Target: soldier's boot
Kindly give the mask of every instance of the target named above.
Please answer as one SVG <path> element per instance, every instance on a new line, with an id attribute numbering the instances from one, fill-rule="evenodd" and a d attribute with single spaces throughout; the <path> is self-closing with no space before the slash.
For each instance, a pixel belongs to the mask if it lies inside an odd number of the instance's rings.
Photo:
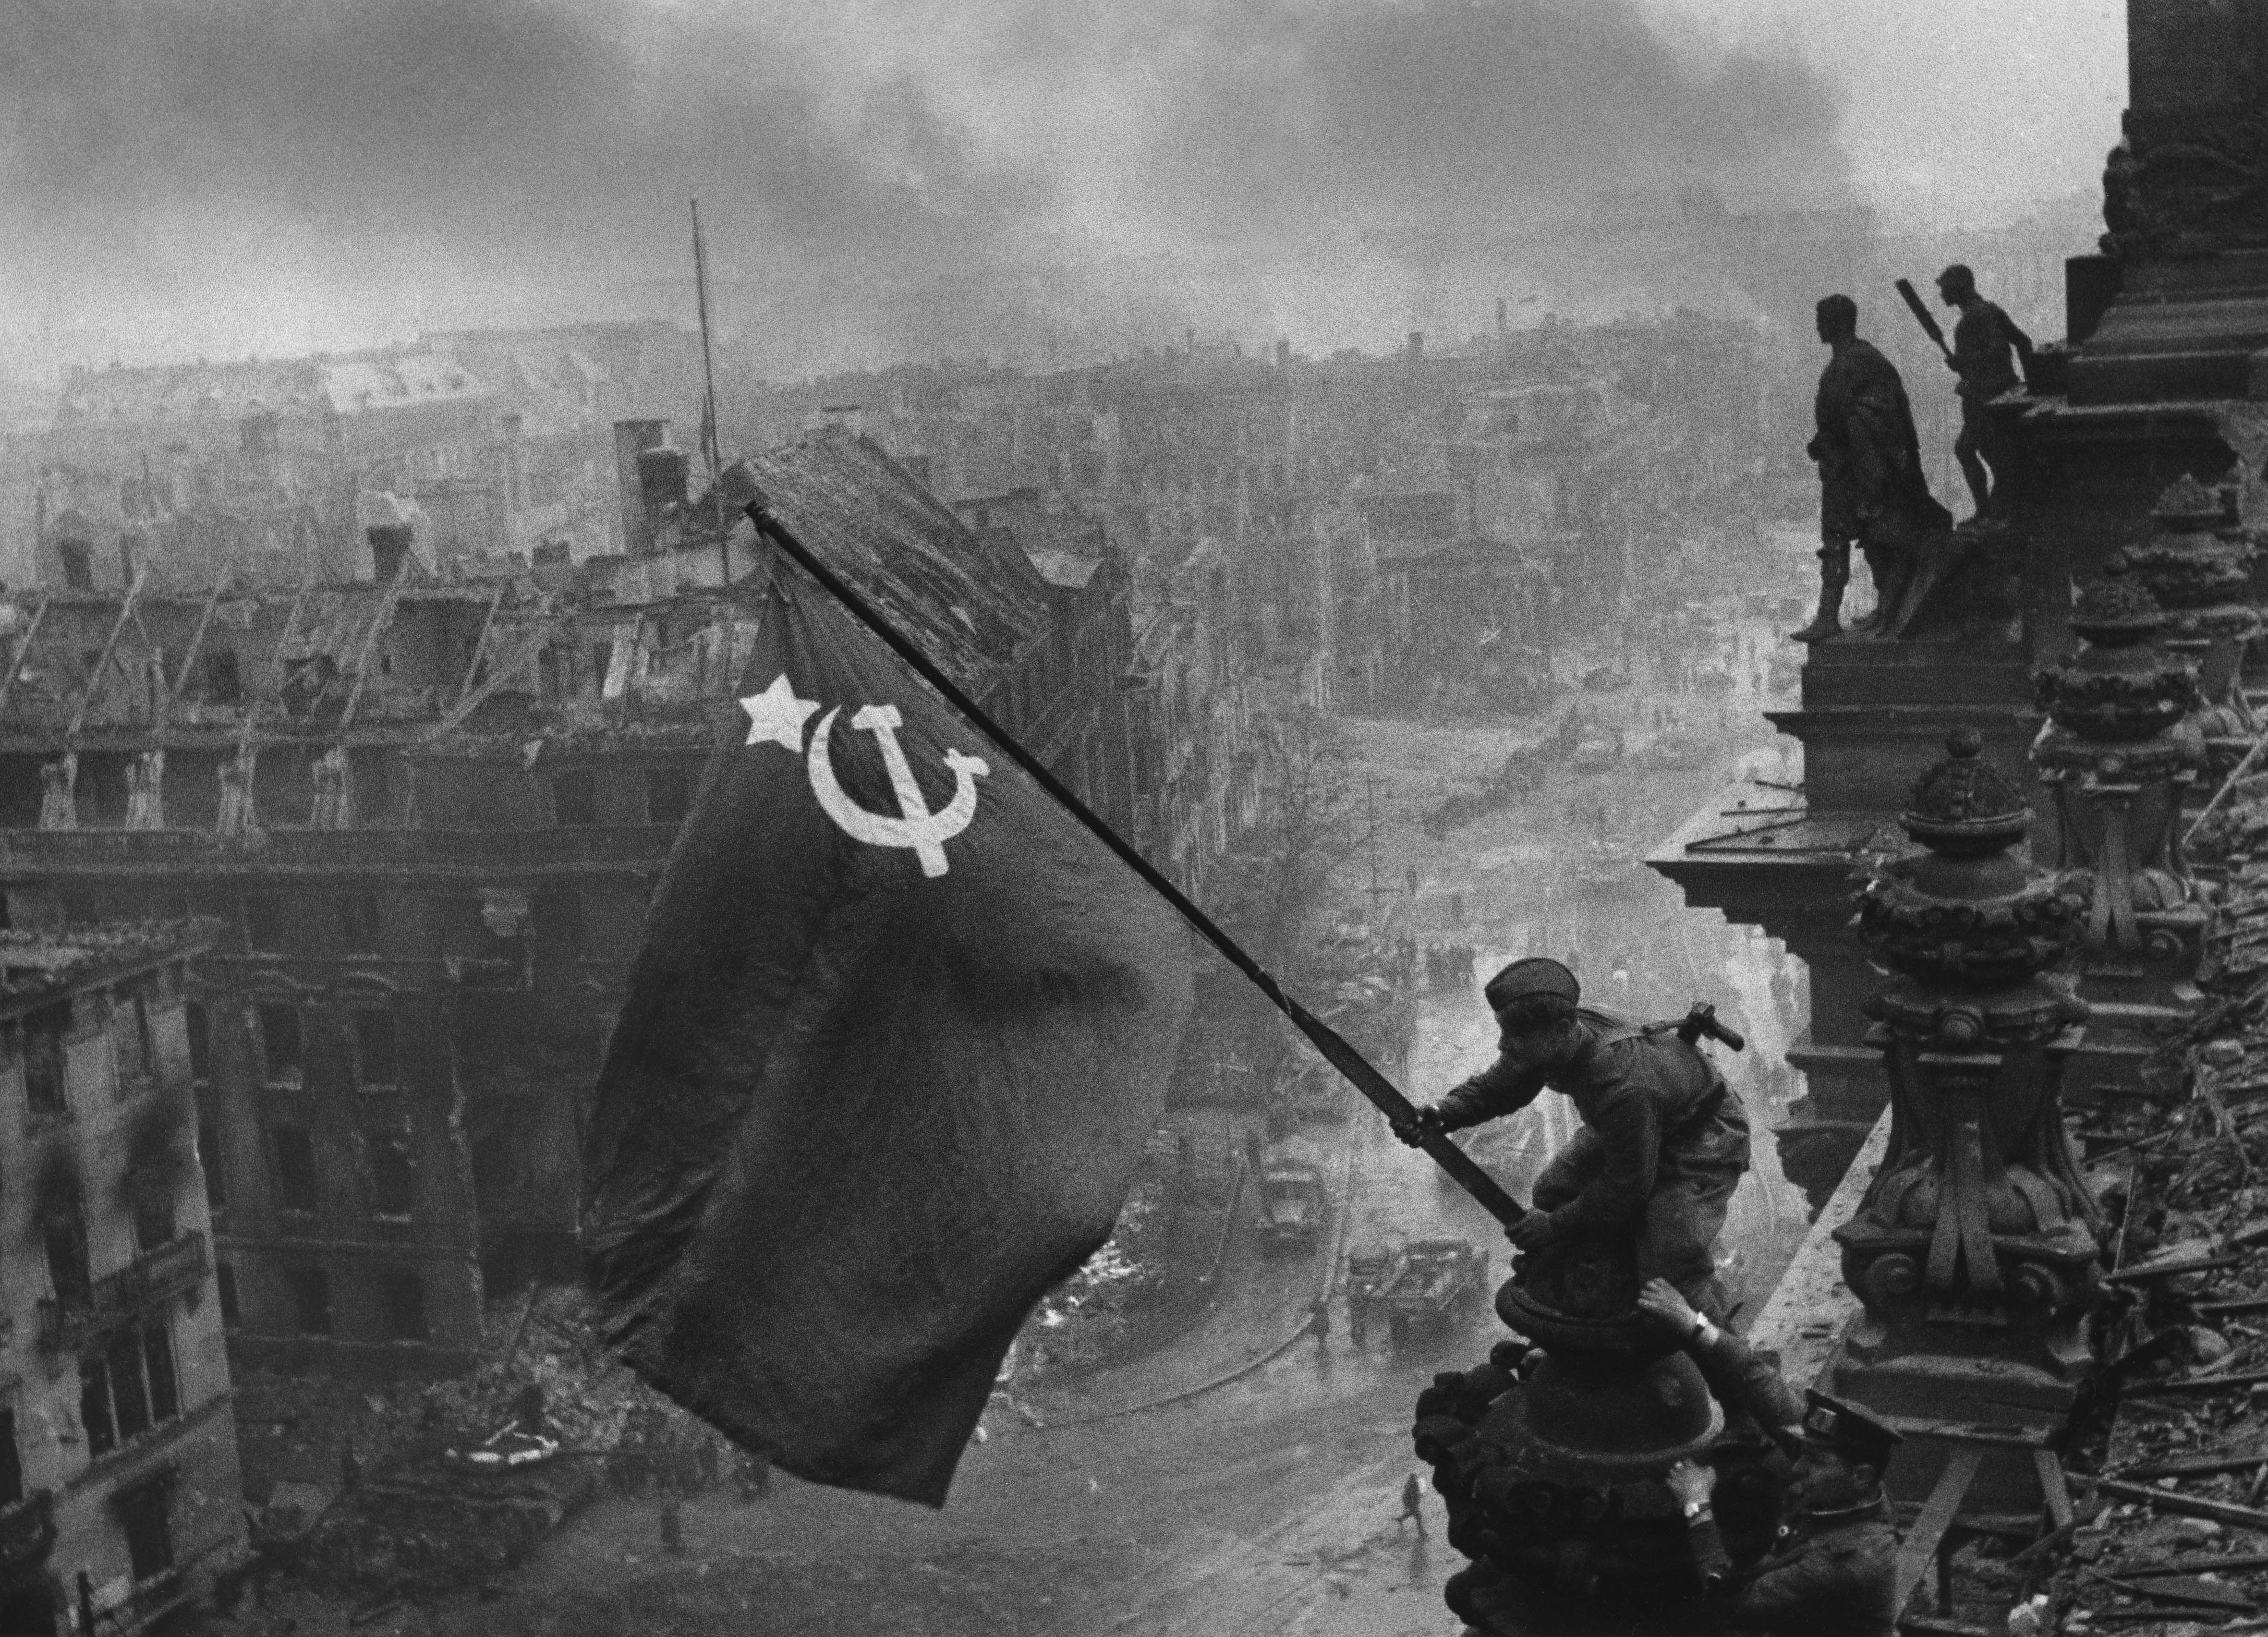
<path id="1" fill-rule="evenodd" d="M 1808 644 L 1825 640 L 1841 634 L 1843 630 L 1838 617 L 1845 588 L 1840 584 L 1822 585 L 1817 610 L 1811 623 L 1788 634 L 1791 639 Z"/>

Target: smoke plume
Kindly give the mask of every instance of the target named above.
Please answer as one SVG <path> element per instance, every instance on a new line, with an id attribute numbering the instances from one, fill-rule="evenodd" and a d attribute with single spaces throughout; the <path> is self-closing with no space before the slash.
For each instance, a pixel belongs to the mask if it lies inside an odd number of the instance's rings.
<path id="1" fill-rule="evenodd" d="M 1673 51 L 1626 0 L 874 0 L 831 7 L 669 0 L 18 0 L 0 84 L 17 120 L 0 161 L 11 214 L 0 269 L 18 299 L 17 334 L 3 366 L 350 344 L 447 325 L 687 312 L 686 198 L 702 198 L 725 322 L 771 368 L 801 370 L 897 356 L 1060 346 L 1073 351 L 1175 337 L 1183 325 L 1322 344 L 1386 340 L 1405 323 L 1483 321 L 1479 292 L 1527 278 L 1582 280 L 1564 231 L 1618 199 L 1641 213 L 1683 195 L 1777 205 L 1836 198 L 1843 176 L 1832 88 L 1796 61 Z"/>

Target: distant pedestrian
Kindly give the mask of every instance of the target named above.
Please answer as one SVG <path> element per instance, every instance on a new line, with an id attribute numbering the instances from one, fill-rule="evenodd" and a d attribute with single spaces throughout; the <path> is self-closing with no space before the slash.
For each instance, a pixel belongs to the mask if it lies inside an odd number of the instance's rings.
<path id="1" fill-rule="evenodd" d="M 1351 1346 L 1359 1351 L 1365 1346 L 1366 1322 L 1366 1303 L 1351 1292 L 1347 1305 Z"/>
<path id="2" fill-rule="evenodd" d="M 1398 1533 L 1403 1522 L 1414 1523 L 1418 1537 L 1422 1540 L 1426 1537 L 1426 1529 L 1422 1509 L 1422 1489 L 1418 1476 L 1414 1473 L 1406 1478 L 1401 1494 L 1402 1510 L 1395 1521 Z"/>
<path id="3" fill-rule="evenodd" d="M 1408 896 L 1414 900 L 1418 896 L 1419 886 L 1419 874 L 1415 866 L 1407 867 L 1405 874 Z"/>
<path id="4" fill-rule="evenodd" d="M 1327 1346 L 1330 1330 L 1329 1304 L 1328 1295 L 1316 1297 L 1310 1304 L 1309 1327 L 1317 1342 L 1319 1350 Z"/>

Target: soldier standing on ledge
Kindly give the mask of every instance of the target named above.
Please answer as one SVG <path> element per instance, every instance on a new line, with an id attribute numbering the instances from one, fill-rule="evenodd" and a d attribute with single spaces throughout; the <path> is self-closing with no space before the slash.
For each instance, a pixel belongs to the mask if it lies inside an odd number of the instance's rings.
<path id="1" fill-rule="evenodd" d="M 1727 1302 L 1714 1270 L 1713 1248 L 1739 1178 L 1749 1166 L 1750 1137 L 1742 1105 L 1707 1056 L 1676 1036 L 1674 1024 L 1643 1028 L 1606 1013 L 1580 1007 L 1580 985 L 1566 966 L 1547 957 L 1528 957 L 1505 967 L 1484 989 L 1502 1032 L 1498 1060 L 1395 1129 L 1401 1139 L 1415 1147 L 1427 1132 L 1450 1132 L 1514 1113 L 1549 1088 L 1570 1097 L 1584 1125 L 1536 1179 L 1531 1212 L 1507 1231 L 1514 1246 L 1531 1251 L 1567 1236 L 1628 1226 L 1636 1229 L 1639 1277 L 1663 1276 L 1701 1311 L 1723 1316 Z"/>
<path id="2" fill-rule="evenodd" d="M 1954 327 L 1948 365 L 1960 379 L 1956 389 L 1962 409 L 1962 426 L 1954 448 L 1973 498 L 1977 520 L 2005 520 L 2014 492 L 2014 461 L 2008 438 L 1985 406 L 2021 385 L 2016 359 L 2029 371 L 2034 350 L 2030 338 L 1998 306 L 1980 296 L 1971 269 L 1957 263 L 1946 268 L 1936 281 L 1941 301 L 1961 313 Z"/>
<path id="3" fill-rule="evenodd" d="M 1864 543 L 1877 593 L 1877 618 L 1889 618 L 1903 577 L 1898 561 L 1910 549 L 1895 538 L 1919 525 L 1949 526 L 1950 519 L 1928 494 L 1911 409 L 1897 371 L 1880 351 L 1857 336 L 1858 308 L 1848 295 L 1832 294 L 1815 304 L 1816 333 L 1833 352 L 1820 378 L 1815 402 L 1815 432 L 1806 451 L 1818 465 L 1822 490 L 1821 597 L 1814 619 L 1790 637 L 1809 644 L 1840 635 L 1839 611 L 1850 575 L 1850 549 L 1854 542 Z"/>

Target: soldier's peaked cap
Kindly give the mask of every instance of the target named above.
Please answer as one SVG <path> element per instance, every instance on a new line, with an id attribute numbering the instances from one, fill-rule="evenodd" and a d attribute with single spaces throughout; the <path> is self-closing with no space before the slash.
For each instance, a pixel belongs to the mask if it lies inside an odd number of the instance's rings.
<path id="1" fill-rule="evenodd" d="M 1565 999 L 1572 1005 L 1580 1000 L 1580 984 L 1574 974 L 1564 963 L 1548 957 L 1535 956 L 1515 961 L 1503 969 L 1484 985 L 1484 995 L 1492 1011 L 1500 1011 L 1513 1001 L 1536 995 L 1552 995 Z"/>
<path id="2" fill-rule="evenodd" d="M 1806 1441 L 1824 1446 L 1852 1460 L 1873 1465 L 1879 1473 L 1886 1466 L 1896 1447 L 1904 1442 L 1901 1434 L 1852 1405 L 1815 1390 L 1806 1390 L 1807 1407 L 1800 1430 Z"/>

